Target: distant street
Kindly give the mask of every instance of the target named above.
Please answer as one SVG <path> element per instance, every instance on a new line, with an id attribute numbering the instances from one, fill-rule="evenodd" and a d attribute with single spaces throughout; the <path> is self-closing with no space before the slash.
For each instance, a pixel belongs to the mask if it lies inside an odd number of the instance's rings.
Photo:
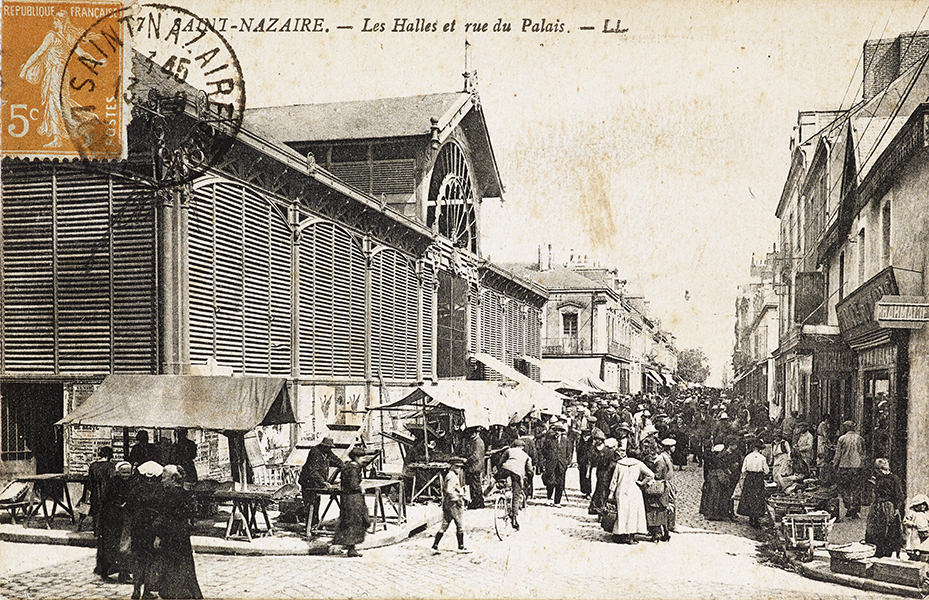
<path id="1" fill-rule="evenodd" d="M 454 552 L 454 535 L 443 538 L 443 551 L 435 556 L 430 548 L 433 528 L 400 545 L 370 550 L 357 560 L 340 557 L 240 557 L 197 554 L 196 563 L 201 588 L 206 597 L 241 598 L 393 598 L 397 597 L 432 598 L 563 598 L 876 598 L 875 594 L 807 579 L 790 572 L 760 564 L 755 550 L 758 533 L 745 523 L 710 523 L 697 514 L 701 481 L 700 467 L 692 465 L 684 472 L 675 472 L 680 497 L 679 532 L 668 543 L 625 546 L 611 543 L 577 493 L 576 470 L 569 470 L 569 499 L 561 510 L 533 502 L 521 517 L 522 529 L 501 542 L 492 535 L 490 509 L 466 512 L 468 554 Z M 90 549 L 75 560 L 75 550 L 47 546 L 42 568 L 18 567 L 15 573 L 0 579 L 0 595 L 7 598 L 128 598 L 132 586 L 104 583 L 92 574 L 94 559 Z M 34 554 L 37 548 L 5 543 L 2 552 L 16 552 L 18 547 Z M 63 562 L 55 564 L 47 557 L 61 552 Z"/>

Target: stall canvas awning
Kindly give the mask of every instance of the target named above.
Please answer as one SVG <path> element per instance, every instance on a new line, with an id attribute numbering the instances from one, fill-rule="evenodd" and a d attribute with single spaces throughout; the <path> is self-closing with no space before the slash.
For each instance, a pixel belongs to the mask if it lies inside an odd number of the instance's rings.
<path id="1" fill-rule="evenodd" d="M 443 407 L 463 411 L 468 426 L 488 426 L 496 424 L 507 425 L 510 421 L 506 392 L 507 388 L 497 382 L 468 380 L 441 380 L 434 384 L 422 386 L 398 401 L 372 408 L 372 410 L 418 410 Z"/>
<path id="2" fill-rule="evenodd" d="M 170 428 L 181 427 L 225 431 L 247 431 L 257 426 L 290 423 L 296 422 L 285 379 L 266 377 L 193 376 L 176 375 L 109 375 L 92 395 L 56 424 L 65 425 L 92 425 L 97 426 Z"/>
<path id="3" fill-rule="evenodd" d="M 520 419 L 533 410 L 544 412 L 548 414 L 561 414 L 563 405 L 563 397 L 552 389 L 532 379 L 489 354 L 483 353 L 474 353 L 474 358 L 496 372 L 510 380 L 517 382 L 517 387 L 508 389 L 511 416 L 519 413 L 515 420 Z"/>

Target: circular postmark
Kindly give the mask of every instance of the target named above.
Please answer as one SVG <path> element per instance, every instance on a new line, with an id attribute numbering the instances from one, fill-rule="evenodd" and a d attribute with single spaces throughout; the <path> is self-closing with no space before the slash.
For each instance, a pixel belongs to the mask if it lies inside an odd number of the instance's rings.
<path id="1" fill-rule="evenodd" d="M 150 159 L 152 163 L 151 177 L 158 188 L 189 183 L 218 163 L 233 144 L 242 124 L 245 106 L 245 87 L 240 64 L 231 46 L 209 21 L 183 8 L 162 4 L 141 4 L 113 10 L 102 16 L 78 38 L 69 53 L 60 84 L 60 105 L 69 136 L 83 158 L 111 158 Z"/>

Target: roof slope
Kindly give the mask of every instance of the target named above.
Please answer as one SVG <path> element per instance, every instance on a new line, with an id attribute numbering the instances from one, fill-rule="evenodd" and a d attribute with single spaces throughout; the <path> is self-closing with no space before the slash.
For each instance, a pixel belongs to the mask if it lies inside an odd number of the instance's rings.
<path id="1" fill-rule="evenodd" d="M 427 135 L 431 133 L 431 119 L 440 120 L 462 96 L 470 96 L 463 92 L 452 92 L 406 97 L 314 104 L 308 104 L 247 109 L 245 116 L 246 126 L 254 126 L 285 142 L 314 142 L 336 140 L 367 139 Z"/>
<path id="2" fill-rule="evenodd" d="M 575 290 L 608 290 L 607 286 L 579 274 L 568 268 L 561 266 L 553 266 L 550 270 L 539 271 L 521 263 L 503 263 L 501 267 L 525 279 L 535 282 L 550 291 Z"/>

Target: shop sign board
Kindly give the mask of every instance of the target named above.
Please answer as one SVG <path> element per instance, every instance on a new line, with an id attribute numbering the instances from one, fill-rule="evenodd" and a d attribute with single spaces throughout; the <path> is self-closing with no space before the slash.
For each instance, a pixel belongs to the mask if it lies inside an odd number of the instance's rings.
<path id="1" fill-rule="evenodd" d="M 882 297 L 875 305 L 874 312 L 874 320 L 883 328 L 920 329 L 929 319 L 929 303 L 925 297 L 903 296 L 896 296 L 890 295 Z"/>
<path id="2" fill-rule="evenodd" d="M 852 339 L 877 329 L 879 326 L 875 317 L 875 305 L 886 296 L 894 296 L 899 293 L 892 267 L 888 267 L 873 277 L 861 286 L 836 306 L 837 317 L 842 335 L 847 339 Z"/>

